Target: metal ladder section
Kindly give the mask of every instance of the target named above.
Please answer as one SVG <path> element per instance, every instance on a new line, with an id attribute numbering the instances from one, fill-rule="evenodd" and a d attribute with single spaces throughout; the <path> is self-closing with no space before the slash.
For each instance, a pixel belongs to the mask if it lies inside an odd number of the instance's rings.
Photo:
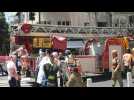
<path id="1" fill-rule="evenodd" d="M 51 25 L 37 24 L 33 24 L 31 25 L 32 29 L 31 27 L 31 32 L 37 32 L 52 33 L 103 33 L 101 34 L 109 32 L 108 33 L 112 32 L 110 33 L 119 32 L 128 32 L 134 30 L 134 27 L 100 27 L 84 26 L 71 26 L 55 25 Z M 10 26 L 12 31 L 13 32 L 17 32 L 17 30 L 20 34 L 22 32 L 21 30 L 21 26 L 24 24 L 21 24 L 17 25 L 12 25 Z"/>

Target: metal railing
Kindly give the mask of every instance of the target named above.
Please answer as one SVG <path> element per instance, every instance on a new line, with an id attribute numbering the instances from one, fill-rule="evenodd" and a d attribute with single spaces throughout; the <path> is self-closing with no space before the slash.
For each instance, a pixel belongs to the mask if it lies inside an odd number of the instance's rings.
<path id="1" fill-rule="evenodd" d="M 93 34 L 91 33 L 96 34 L 96 33 L 103 34 L 108 34 L 121 33 L 125 33 L 134 31 L 134 27 L 102 27 L 86 26 L 68 26 L 56 25 L 52 25 L 36 24 L 32 24 L 31 32 L 36 32 L 51 33 L 69 33 L 67 34 L 72 33 L 82 33 L 89 34 L 89 33 Z M 12 31 L 13 33 L 17 32 L 19 33 L 23 33 L 21 29 L 22 24 L 21 24 L 17 26 L 12 26 Z"/>

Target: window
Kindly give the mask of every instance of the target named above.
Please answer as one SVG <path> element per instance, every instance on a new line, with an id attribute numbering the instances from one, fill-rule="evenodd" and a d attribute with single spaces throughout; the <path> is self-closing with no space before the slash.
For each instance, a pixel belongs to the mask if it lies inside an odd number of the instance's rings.
<path id="1" fill-rule="evenodd" d="M 63 20 L 62 25 L 65 25 L 65 21 L 64 22 Z"/>
<path id="2" fill-rule="evenodd" d="M 71 23 L 70 21 L 59 21 L 58 20 L 57 25 L 64 25 L 68 26 L 72 24 Z"/>
<path id="3" fill-rule="evenodd" d="M 45 24 L 48 22 L 44 21 L 44 25 Z"/>
<path id="4" fill-rule="evenodd" d="M 107 25 L 107 23 L 105 22 L 98 22 L 97 25 L 98 23 L 98 27 L 106 27 Z"/>
<path id="5" fill-rule="evenodd" d="M 87 21 L 86 23 L 85 21 L 84 26 L 89 26 L 90 25 Z"/>
<path id="6" fill-rule="evenodd" d="M 62 24 L 60 20 L 59 22 L 58 20 L 57 25 L 61 25 Z"/>
<path id="7" fill-rule="evenodd" d="M 42 22 L 41 20 L 41 24 L 44 24 L 43 20 Z"/>
<path id="8" fill-rule="evenodd" d="M 42 24 L 49 25 L 51 24 L 51 21 L 41 21 L 40 23 Z"/>
<path id="9" fill-rule="evenodd" d="M 129 16 L 129 21 L 131 27 L 134 23 L 134 16 Z"/>
<path id="10" fill-rule="evenodd" d="M 118 24 L 116 22 L 115 27 L 118 27 Z"/>
<path id="11" fill-rule="evenodd" d="M 50 25 L 51 23 L 51 21 L 47 21 L 47 24 Z"/>
<path id="12" fill-rule="evenodd" d="M 69 26 L 70 24 L 70 22 L 68 21 L 66 21 L 66 25 Z"/>

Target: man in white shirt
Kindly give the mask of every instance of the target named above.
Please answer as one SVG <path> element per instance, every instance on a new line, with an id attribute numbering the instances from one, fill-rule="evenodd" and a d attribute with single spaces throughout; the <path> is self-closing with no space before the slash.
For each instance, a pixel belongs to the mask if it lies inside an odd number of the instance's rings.
<path id="1" fill-rule="evenodd" d="M 39 70 L 37 78 L 37 82 L 40 86 L 41 85 L 44 75 L 45 75 L 44 70 L 43 68 L 46 63 L 53 64 L 51 62 L 50 55 L 48 51 L 47 52 L 46 50 L 45 55 L 42 59 L 39 64 Z"/>
<path id="2" fill-rule="evenodd" d="M 7 61 L 7 66 L 8 78 L 9 86 L 12 87 L 17 87 L 17 79 L 18 81 L 17 77 L 18 79 L 17 71 L 15 63 L 16 57 L 15 55 L 10 55 L 10 59 L 11 60 Z"/>
<path id="3" fill-rule="evenodd" d="M 43 53 L 42 49 L 39 50 L 39 55 L 36 60 L 36 64 L 35 73 L 35 83 L 37 80 L 37 78 L 39 70 L 39 65 L 41 61 L 44 56 L 44 51 Z"/>

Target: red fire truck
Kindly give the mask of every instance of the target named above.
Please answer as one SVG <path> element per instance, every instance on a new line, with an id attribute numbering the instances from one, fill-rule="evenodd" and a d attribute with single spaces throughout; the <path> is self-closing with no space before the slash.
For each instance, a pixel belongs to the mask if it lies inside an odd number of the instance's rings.
<path id="1" fill-rule="evenodd" d="M 93 45 L 97 45 L 95 43 L 91 43 L 91 41 L 88 41 L 86 45 L 85 46 L 85 53 L 89 54 L 88 55 L 78 55 L 77 57 L 80 62 L 82 71 L 84 73 L 104 73 L 105 70 L 109 71 L 110 73 L 111 69 L 111 63 L 112 57 L 111 52 L 114 48 L 115 49 L 118 51 L 119 55 L 119 59 L 121 59 L 125 49 L 128 48 L 129 43 L 127 38 L 120 38 L 114 37 L 112 38 L 107 38 L 104 43 L 105 44 L 100 46 L 102 47 L 97 47 L 96 49 L 92 50 L 93 48 L 90 46 L 90 49 L 88 49 L 86 48 L 90 45 L 95 46 Z M 92 52 L 96 52 L 96 50 L 99 50 L 99 52 L 95 54 L 90 54 Z"/>

